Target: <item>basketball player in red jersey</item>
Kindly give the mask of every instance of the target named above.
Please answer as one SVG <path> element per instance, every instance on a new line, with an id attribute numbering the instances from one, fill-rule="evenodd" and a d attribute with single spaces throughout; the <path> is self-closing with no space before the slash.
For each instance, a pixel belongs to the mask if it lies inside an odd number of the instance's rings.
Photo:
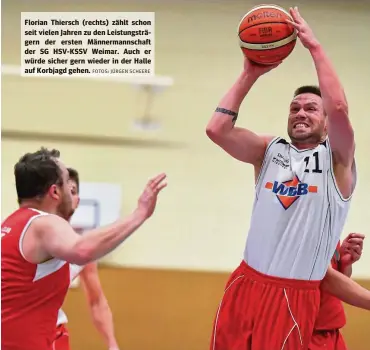
<path id="1" fill-rule="evenodd" d="M 310 343 L 309 350 L 318 350 L 322 349 L 329 350 L 347 350 L 345 342 L 339 330 L 345 326 L 346 320 L 344 309 L 342 304 L 339 299 L 324 291 L 321 294 L 320 307 L 318 316 L 316 320 L 315 327 Z M 359 260 L 362 254 L 364 235 L 356 233 L 350 233 L 343 241 L 341 245 L 339 241 L 331 262 L 331 267 L 349 277 L 352 275 L 352 264 Z"/>
<path id="2" fill-rule="evenodd" d="M 305 86 L 297 89 L 289 108 L 288 131 L 291 143 L 279 137 L 260 136 L 249 130 L 234 126 L 242 102 L 258 79 L 279 65 L 259 66 L 245 59 L 244 69 L 238 79 L 221 101 L 209 123 L 206 131 L 209 138 L 235 159 L 254 165 L 256 188 L 252 216 L 243 261 L 230 277 L 215 318 L 210 350 L 289 350 L 308 349 L 320 304 L 320 286 L 347 303 L 370 310 L 370 292 L 339 272 L 328 267 L 343 228 L 348 213 L 350 201 L 356 182 L 355 152 L 354 134 L 348 115 L 348 106 L 344 91 L 337 75 L 323 48 L 296 8 L 290 10 L 299 39 L 310 54 L 315 65 L 320 87 Z"/>
<path id="3" fill-rule="evenodd" d="M 2 262 L 1 269 L 1 327 L 2 333 L 1 346 L 2 350 L 52 350 L 58 311 L 62 305 L 70 283 L 70 263 L 84 265 L 97 260 L 117 247 L 144 223 L 154 212 L 159 192 L 166 186 L 164 173 L 150 180 L 139 199 L 137 208 L 129 216 L 114 223 L 88 232 L 82 236 L 76 233 L 68 222 L 64 218 L 69 216 L 72 210 L 72 199 L 67 168 L 59 159 L 59 151 L 43 149 L 23 155 L 14 168 L 16 187 L 20 208 L 2 222 L 1 258 Z"/>
<path id="4" fill-rule="evenodd" d="M 92 320 L 95 326 L 102 336 L 109 350 L 119 350 L 114 332 L 114 327 L 112 313 L 102 288 L 100 281 L 96 262 L 92 262 L 85 266 L 81 266 L 70 264 L 71 274 L 71 281 L 79 275 L 82 286 L 87 298 Z M 58 315 L 55 340 L 54 339 L 53 350 L 70 350 L 69 333 L 67 327 L 67 317 L 63 310 L 59 310 Z M 69 183 L 71 188 L 72 198 L 72 211 L 68 220 L 69 222 L 80 203 L 79 191 L 80 187 L 79 175 L 76 169 L 68 168 L 69 178 Z"/>

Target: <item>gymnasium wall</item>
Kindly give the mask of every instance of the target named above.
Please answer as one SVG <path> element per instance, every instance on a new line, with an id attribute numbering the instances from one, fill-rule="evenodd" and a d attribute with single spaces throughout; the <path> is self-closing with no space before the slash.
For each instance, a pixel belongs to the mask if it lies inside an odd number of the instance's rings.
<path id="1" fill-rule="evenodd" d="M 39 79 L 24 79 L 12 76 L 3 76 L 2 130 L 5 134 L 3 148 L 3 215 L 10 212 L 16 205 L 13 186 L 12 166 L 22 152 L 44 145 L 59 147 L 66 162 L 78 168 L 85 181 L 109 181 L 121 183 L 123 187 L 123 214 L 127 214 L 136 204 L 136 200 L 148 177 L 162 171 L 167 172 L 169 185 L 163 193 L 155 216 L 121 248 L 114 252 L 108 259 L 114 263 L 135 266 L 166 267 L 230 271 L 241 258 L 247 231 L 253 198 L 253 172 L 250 166 L 234 161 L 209 141 L 205 134 L 205 126 L 219 100 L 236 78 L 242 67 L 242 58 L 235 36 L 237 23 L 246 10 L 256 3 L 243 1 L 207 2 L 184 1 L 166 2 L 149 1 L 92 2 L 83 5 L 65 1 L 41 2 L 3 1 L 3 64 L 19 64 L 19 16 L 22 11 L 156 11 L 156 74 L 174 77 L 174 85 L 161 93 L 154 100 L 153 113 L 163 125 L 157 132 L 143 132 L 132 130 L 134 117 L 140 115 L 143 101 L 137 90 L 128 85 L 81 80 Z M 369 8 L 337 3 L 336 8 L 325 2 L 316 3 L 307 1 L 300 6 L 301 12 L 312 25 L 336 66 L 347 92 L 352 120 L 356 134 L 359 181 L 344 235 L 351 231 L 367 232 L 367 195 L 370 189 L 370 168 L 367 161 L 367 131 L 370 125 L 365 113 L 367 109 L 367 87 L 370 81 L 370 68 L 367 58 L 367 35 L 370 25 L 366 19 L 370 12 Z M 276 70 L 263 77 L 252 90 L 241 110 L 239 124 L 263 133 L 285 136 L 288 105 L 294 89 L 301 84 L 317 82 L 309 53 L 299 44 L 290 58 Z M 71 134 L 105 137 L 99 144 L 81 140 L 77 143 L 63 141 L 63 135 Z M 356 276 L 370 276 L 370 254 L 366 254 L 355 270 Z M 35 132 L 50 136 L 48 141 L 36 134 L 36 140 L 31 140 Z M 110 147 L 108 140 L 116 137 L 123 139 Z M 14 131 L 28 132 L 28 139 L 18 135 Z M 366 241 L 365 248 L 370 247 L 370 241 Z"/>
<path id="2" fill-rule="evenodd" d="M 154 100 L 152 111 L 163 127 L 153 132 L 134 130 L 131 123 L 142 113 L 143 97 L 133 86 L 100 81 L 45 79 L 24 79 L 14 76 L 2 76 L 2 219 L 16 207 L 12 167 L 22 153 L 44 146 L 61 149 L 63 161 L 79 170 L 83 180 L 121 183 L 123 190 L 123 216 L 134 209 L 138 196 L 149 177 L 163 171 L 167 172 L 169 185 L 162 194 L 155 215 L 121 247 L 104 259 L 105 264 L 122 268 L 103 267 L 102 281 L 115 314 L 121 343 L 132 350 L 153 349 L 203 349 L 207 347 L 212 320 L 228 274 L 240 262 L 245 244 L 253 198 L 253 172 L 251 168 L 230 158 L 209 141 L 205 134 L 205 126 L 218 102 L 242 69 L 242 57 L 236 41 L 236 28 L 240 18 L 257 1 L 167 1 L 115 1 L 111 0 L 83 2 L 67 1 L 36 1 L 2 0 L 2 64 L 19 65 L 20 11 L 156 11 L 156 74 L 173 77 L 174 85 L 159 93 Z M 368 41 L 370 5 L 354 1 L 315 1 L 278 2 L 284 7 L 298 4 L 301 13 L 311 25 L 332 59 L 346 89 L 352 121 L 356 132 L 358 183 L 344 235 L 351 231 L 368 233 L 367 215 L 370 169 L 367 150 L 370 121 L 366 114 L 370 73 L 368 61 Z M 285 136 L 288 107 L 294 89 L 301 84 L 317 83 L 315 72 L 308 52 L 299 44 L 291 56 L 276 70 L 261 78 L 248 96 L 240 112 L 239 124 L 261 133 Z M 65 304 L 71 321 L 72 339 L 77 349 L 104 349 L 88 322 L 80 323 L 89 317 L 81 303 L 83 298 L 81 290 L 72 290 Z M 353 349 L 362 350 L 369 339 L 364 332 L 370 321 L 366 313 L 348 307 L 349 317 L 346 335 Z M 363 259 L 354 266 L 354 276 L 370 289 L 370 239 L 365 241 Z M 150 297 L 143 293 L 150 287 Z"/>

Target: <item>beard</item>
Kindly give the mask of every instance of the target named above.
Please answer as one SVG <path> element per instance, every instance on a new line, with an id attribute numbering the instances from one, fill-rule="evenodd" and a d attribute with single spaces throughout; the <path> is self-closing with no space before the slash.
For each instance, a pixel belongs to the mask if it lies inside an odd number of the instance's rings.
<path id="1" fill-rule="evenodd" d="M 71 204 L 69 203 L 63 202 L 59 205 L 58 210 L 58 215 L 65 219 L 65 220 L 70 221 L 71 218 L 74 213 L 75 210 L 71 208 Z"/>
<path id="2" fill-rule="evenodd" d="M 74 208 L 73 210 L 72 208 L 67 216 L 66 220 L 67 220 L 69 223 L 72 217 L 75 212 Z"/>
<path id="3" fill-rule="evenodd" d="M 291 129 L 288 132 L 289 138 L 290 136 L 291 141 L 298 143 L 317 143 L 321 142 L 322 138 L 322 136 L 320 133 L 314 132 L 305 133 L 294 135 L 294 134 Z"/>

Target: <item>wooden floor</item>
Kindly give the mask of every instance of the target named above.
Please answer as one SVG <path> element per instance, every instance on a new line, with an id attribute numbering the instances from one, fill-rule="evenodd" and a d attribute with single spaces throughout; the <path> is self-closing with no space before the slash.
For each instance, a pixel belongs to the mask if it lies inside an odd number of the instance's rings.
<path id="1" fill-rule="evenodd" d="M 100 267 L 100 273 L 101 281 L 114 314 L 116 333 L 121 349 L 138 350 L 208 350 L 213 320 L 228 274 L 203 272 L 170 271 L 143 269 L 125 269 L 106 267 Z M 69 326 L 72 350 L 107 350 L 91 322 L 83 292 L 78 288 L 70 290 L 64 307 L 69 319 Z M 370 350 L 370 312 L 368 312 L 350 307 L 346 307 L 348 323 L 343 332 L 348 345 L 351 350 Z M 370 281 L 360 281 L 361 284 L 370 289 Z"/>

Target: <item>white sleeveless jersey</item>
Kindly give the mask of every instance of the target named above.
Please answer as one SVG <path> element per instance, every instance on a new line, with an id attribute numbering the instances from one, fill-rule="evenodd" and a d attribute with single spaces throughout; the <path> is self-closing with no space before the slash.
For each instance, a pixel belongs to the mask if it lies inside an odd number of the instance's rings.
<path id="1" fill-rule="evenodd" d="M 80 266 L 75 264 L 70 264 L 70 280 L 71 284 L 72 282 L 80 273 L 83 270 L 84 266 Z M 57 322 L 57 326 L 61 325 L 62 324 L 66 324 L 68 321 L 68 319 L 66 315 L 62 309 L 59 309 L 58 313 Z"/>
<path id="2" fill-rule="evenodd" d="M 244 254 L 244 259 L 251 267 L 264 274 L 285 278 L 308 280 L 320 280 L 324 277 L 345 223 L 350 205 L 350 198 L 344 199 L 337 187 L 334 175 L 332 161 L 332 155 L 328 139 L 313 149 L 299 150 L 282 138 L 278 137 L 271 141 L 267 148 L 262 166 L 256 185 L 255 199 L 252 213 L 251 222 Z M 356 183 L 356 172 L 354 163 L 353 170 L 353 190 Z"/>

